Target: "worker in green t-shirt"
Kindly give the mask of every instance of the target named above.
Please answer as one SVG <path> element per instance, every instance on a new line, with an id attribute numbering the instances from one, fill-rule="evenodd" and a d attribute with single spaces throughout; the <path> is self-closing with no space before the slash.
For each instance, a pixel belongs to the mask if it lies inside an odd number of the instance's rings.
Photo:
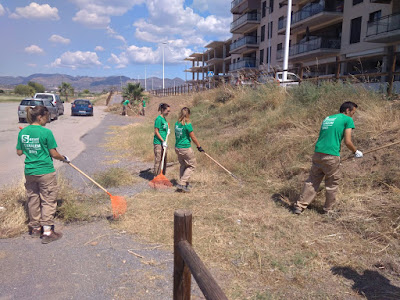
<path id="1" fill-rule="evenodd" d="M 180 165 L 180 173 L 178 182 L 177 187 L 177 191 L 184 192 L 190 192 L 188 179 L 189 180 L 196 166 L 196 160 L 191 146 L 192 139 L 197 147 L 198 151 L 204 152 L 193 131 L 192 125 L 190 121 L 190 108 L 185 107 L 181 110 L 178 121 L 175 124 L 175 136 L 176 140 L 175 145 L 175 151 L 178 157 Z"/>
<path id="2" fill-rule="evenodd" d="M 319 188 L 321 181 L 325 176 L 326 200 L 323 208 L 324 212 L 329 212 L 335 203 L 336 199 L 336 195 L 338 188 L 340 176 L 339 168 L 340 164 L 340 152 L 342 139 L 349 150 L 353 152 L 356 158 L 363 158 L 363 153 L 354 146 L 351 139 L 352 130 L 355 126 L 352 118 L 355 113 L 358 106 L 354 103 L 349 101 L 342 104 L 339 110 L 340 113 L 326 117 L 322 123 L 318 140 L 315 147 L 315 152 L 312 159 L 312 165 L 309 176 L 305 183 L 300 197 L 294 205 L 293 213 L 297 214 L 301 214 L 314 199 Z"/>
<path id="3" fill-rule="evenodd" d="M 141 115 L 144 116 L 145 116 L 146 101 L 143 97 L 142 102 L 142 106 Z"/>
<path id="4" fill-rule="evenodd" d="M 166 172 L 167 156 L 167 142 L 166 140 L 169 133 L 169 127 L 168 123 L 166 119 L 170 112 L 170 106 L 165 103 L 160 103 L 158 110 L 160 113 L 155 120 L 154 129 L 154 136 L 153 140 L 155 160 L 154 165 L 154 174 L 155 176 L 159 174 L 161 169 L 161 165 L 162 157 L 165 150 L 165 156 L 163 170 L 164 176 Z"/>
<path id="5" fill-rule="evenodd" d="M 130 108 L 131 108 L 130 101 L 127 99 L 122 102 L 123 106 L 123 110 L 122 115 L 128 116 L 127 111 L 128 106 Z"/>
<path id="6" fill-rule="evenodd" d="M 25 154 L 25 177 L 26 181 L 25 186 L 28 199 L 29 221 L 28 225 L 29 231 L 32 237 L 40 237 L 42 234 L 42 243 L 46 244 L 59 239 L 62 237 L 62 233 L 54 231 L 54 217 L 56 212 L 57 202 L 57 182 L 56 173 L 53 164 L 53 158 L 64 162 L 69 163 L 69 159 L 65 156 L 59 154 L 57 150 L 57 144 L 51 131 L 44 127 L 48 121 L 49 117 L 49 113 L 46 107 L 42 106 L 36 106 L 27 108 L 27 119 L 31 125 L 24 128 L 19 132 L 16 149 L 19 156 Z"/>

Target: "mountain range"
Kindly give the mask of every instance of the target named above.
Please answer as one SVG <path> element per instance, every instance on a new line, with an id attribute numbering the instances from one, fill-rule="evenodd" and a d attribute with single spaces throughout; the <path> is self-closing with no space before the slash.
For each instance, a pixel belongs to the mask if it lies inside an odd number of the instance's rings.
<path id="1" fill-rule="evenodd" d="M 9 76 L 0 76 L 0 89 L 11 89 L 20 84 L 26 84 L 30 81 L 36 82 L 42 84 L 46 90 L 53 91 L 58 90 L 58 86 L 63 82 L 69 83 L 77 91 L 82 91 L 87 89 L 91 92 L 100 92 L 104 90 L 110 90 L 111 88 L 115 88 L 119 90 L 129 82 L 140 82 L 141 86 L 145 88 L 145 79 L 134 79 L 124 76 L 95 77 L 83 76 L 72 76 L 64 74 L 42 74 L 35 74 L 25 77 L 19 76 L 15 77 Z M 154 77 L 146 78 L 147 90 L 162 88 L 162 78 Z M 183 85 L 186 82 L 180 78 L 169 79 L 165 78 L 164 80 L 165 84 L 165 88 Z"/>

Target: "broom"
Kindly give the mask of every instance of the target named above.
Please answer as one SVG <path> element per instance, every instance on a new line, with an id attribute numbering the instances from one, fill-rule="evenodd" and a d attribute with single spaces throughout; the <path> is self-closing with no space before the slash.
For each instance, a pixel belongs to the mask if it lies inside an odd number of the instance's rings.
<path id="1" fill-rule="evenodd" d="M 127 209 L 127 204 L 125 198 L 121 196 L 114 196 L 98 183 L 73 164 L 69 162 L 68 164 L 73 168 L 90 180 L 93 183 L 110 196 L 112 212 L 114 218 L 117 218 L 125 213 Z"/>
<path id="2" fill-rule="evenodd" d="M 170 187 L 174 186 L 172 184 L 166 177 L 163 173 L 165 156 L 166 152 L 166 148 L 163 148 L 163 152 L 161 164 L 161 169 L 160 173 L 149 182 L 149 185 L 154 188 L 158 188 L 161 189 Z M 167 143 L 169 132 L 169 130 L 168 133 L 166 137 L 166 141 Z"/>

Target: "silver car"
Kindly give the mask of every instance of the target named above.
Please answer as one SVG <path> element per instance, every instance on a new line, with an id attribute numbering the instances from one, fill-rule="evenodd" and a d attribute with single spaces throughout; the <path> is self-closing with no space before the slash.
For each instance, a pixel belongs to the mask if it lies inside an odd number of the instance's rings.
<path id="1" fill-rule="evenodd" d="M 48 110 L 50 115 L 49 122 L 52 120 L 57 120 L 58 118 L 58 114 L 57 109 L 58 108 L 53 105 L 51 100 L 45 100 L 39 99 L 27 98 L 23 100 L 22 100 L 19 106 L 18 107 L 18 115 L 19 121 L 20 123 L 25 122 L 27 117 L 26 114 L 26 108 L 29 107 L 39 106 L 43 106 L 47 107 Z"/>

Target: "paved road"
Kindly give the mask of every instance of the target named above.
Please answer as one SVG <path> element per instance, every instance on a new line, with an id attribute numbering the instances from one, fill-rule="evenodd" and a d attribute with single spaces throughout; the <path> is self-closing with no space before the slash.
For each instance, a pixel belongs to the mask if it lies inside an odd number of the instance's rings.
<path id="1" fill-rule="evenodd" d="M 28 125 L 27 123 L 18 123 L 17 113 L 18 103 L 0 103 L 0 110 L 3 116 L 0 120 L 0 188 L 4 185 L 19 181 L 23 179 L 23 172 L 24 168 L 23 157 L 17 157 L 15 149 L 19 127 L 20 126 L 24 127 Z M 61 154 L 66 155 L 71 159 L 77 157 L 85 148 L 85 144 L 81 141 L 81 137 L 100 124 L 101 120 L 105 117 L 106 113 L 104 111 L 105 107 L 95 106 L 94 113 L 94 117 L 70 117 L 70 104 L 65 104 L 65 114 L 59 117 L 59 119 L 46 125 L 46 127 L 52 130 L 58 145 L 58 149 Z M 59 161 L 55 161 L 55 167 L 58 168 L 63 164 Z"/>

